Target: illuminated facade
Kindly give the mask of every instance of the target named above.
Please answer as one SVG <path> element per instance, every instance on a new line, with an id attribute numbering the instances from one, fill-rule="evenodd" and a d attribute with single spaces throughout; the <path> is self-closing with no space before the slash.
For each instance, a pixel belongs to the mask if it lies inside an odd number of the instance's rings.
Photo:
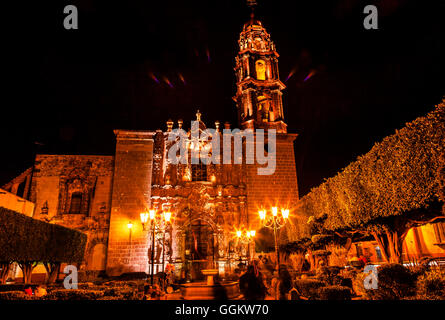
<path id="1" fill-rule="evenodd" d="M 167 155 L 173 143 L 167 138 L 174 129 L 186 129 L 183 120 L 167 121 L 165 131 L 145 131 L 115 130 L 116 148 L 114 156 L 50 155 L 37 155 L 34 166 L 3 187 L 8 193 L 19 194 L 35 204 L 34 218 L 80 230 L 89 236 L 82 269 L 94 272 L 105 272 L 109 275 L 118 275 L 128 272 L 151 272 L 150 266 L 153 261 L 155 272 L 161 271 L 164 264 L 174 263 L 177 271 L 187 270 L 193 278 L 201 278 L 200 269 L 217 267 L 222 273 L 249 255 L 248 246 L 237 241 L 236 230 L 259 230 L 258 209 L 279 206 L 289 208 L 291 218 L 298 199 L 298 192 L 293 143 L 297 135 L 287 132 L 283 108 L 282 92 L 286 86 L 279 80 L 278 54 L 270 36 L 260 21 L 253 18 L 243 26 L 239 41 L 239 51 L 235 59 L 236 89 L 234 99 L 238 116 L 238 129 L 276 129 L 276 169 L 272 175 L 258 175 L 259 164 L 247 164 L 245 152 L 241 164 L 215 164 L 191 163 L 189 153 L 187 163 L 173 164 Z M 411 229 L 404 243 L 405 259 L 427 256 L 445 256 L 445 235 L 443 223 Z M 155 209 L 158 216 L 167 211 L 172 213 L 171 222 L 164 231 L 155 233 L 154 248 L 151 231 L 143 230 L 139 214 Z M 357 243 L 349 253 L 354 256 L 365 254 L 373 261 L 381 261 L 376 243 Z M 191 130 L 187 128 L 187 149 L 200 148 L 213 152 L 208 142 L 200 141 L 196 144 L 190 139 Z M 202 134 L 207 127 L 199 110 L 193 118 L 199 124 L 197 129 Z M 222 135 L 223 129 L 230 129 L 230 124 L 214 122 L 215 135 Z M 288 229 L 281 230 L 281 239 L 285 240 Z"/>
<path id="2" fill-rule="evenodd" d="M 260 21 L 252 19 L 244 25 L 239 41 L 239 52 L 236 59 L 237 90 L 234 99 L 237 106 L 239 120 L 238 129 L 276 129 L 276 167 L 272 175 L 258 175 L 258 168 L 264 165 L 248 163 L 245 150 L 240 164 L 215 164 L 191 163 L 190 154 L 186 163 L 174 164 L 167 155 L 173 142 L 168 139 L 169 132 L 176 129 L 186 129 L 189 139 L 192 131 L 186 128 L 182 120 L 167 121 L 165 131 L 143 131 L 115 130 L 116 140 L 116 153 L 112 156 L 37 155 L 30 188 L 27 197 L 36 204 L 35 218 L 63 225 L 83 231 L 89 236 L 85 259 L 82 269 L 116 275 L 128 272 L 150 272 L 152 255 L 155 272 L 163 270 L 161 266 L 171 262 L 177 266 L 176 270 L 185 270 L 195 279 L 201 278 L 200 269 L 216 268 L 223 272 L 239 263 L 240 258 L 245 259 L 253 249 L 253 244 L 239 243 L 236 238 L 236 230 L 260 230 L 258 209 L 278 205 L 291 209 L 296 206 L 298 195 L 293 143 L 297 134 L 288 134 L 283 114 L 282 91 L 286 86 L 279 80 L 278 65 L 278 54 L 272 41 Z M 143 229 L 139 215 L 151 209 L 156 210 L 156 214 L 160 215 L 167 210 L 172 213 L 171 224 L 162 232 L 155 232 L 155 245 L 152 249 L 152 232 Z M 210 153 L 214 152 L 208 143 L 201 141 L 196 143 L 190 140 L 186 145 L 189 152 L 194 148 L 207 148 Z M 222 135 L 223 129 L 230 129 L 230 124 L 214 122 L 215 135 Z M 198 110 L 196 117 L 199 133 L 203 133 L 207 127 Z M 281 237 L 287 237 L 284 229 Z"/>

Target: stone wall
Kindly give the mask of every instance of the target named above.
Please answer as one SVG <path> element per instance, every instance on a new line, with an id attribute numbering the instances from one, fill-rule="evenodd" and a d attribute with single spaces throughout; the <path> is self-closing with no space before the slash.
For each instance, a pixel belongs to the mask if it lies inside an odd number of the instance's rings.
<path id="1" fill-rule="evenodd" d="M 0 188 L 0 206 L 26 215 L 30 217 L 32 217 L 34 212 L 35 207 L 34 203 L 33 203 L 5 190 Z"/>
<path id="2" fill-rule="evenodd" d="M 104 268 L 106 257 L 106 250 L 97 250 L 107 245 L 111 200 L 111 191 L 113 176 L 114 156 L 66 155 L 37 155 L 32 179 L 30 200 L 36 204 L 34 218 L 49 222 L 58 224 L 81 231 L 87 234 L 88 240 L 83 268 L 92 269 Z M 81 195 L 82 203 L 79 212 L 73 213 L 71 207 L 72 194 L 76 192 Z"/>
<path id="3" fill-rule="evenodd" d="M 256 163 L 246 165 L 248 214 L 250 224 L 257 230 L 261 228 L 261 222 L 259 218 L 258 210 L 262 208 L 267 209 L 269 214 L 271 214 L 270 210 L 273 205 L 279 208 L 286 208 L 290 210 L 290 216 L 291 216 L 298 200 L 298 190 L 295 160 L 293 143 L 297 135 L 295 134 L 277 134 L 276 153 L 276 167 L 274 173 L 270 175 L 258 175 L 258 167 L 264 167 Z"/>
<path id="4" fill-rule="evenodd" d="M 147 258 L 148 242 L 147 232 L 143 231 L 140 221 L 140 213 L 146 211 L 150 206 L 151 185 L 153 152 L 153 132 L 147 132 L 127 131 L 115 130 L 117 140 L 116 149 L 110 225 L 107 262 L 107 274 L 113 276 L 128 272 L 147 272 L 148 264 Z M 132 229 L 127 227 L 131 221 Z"/>

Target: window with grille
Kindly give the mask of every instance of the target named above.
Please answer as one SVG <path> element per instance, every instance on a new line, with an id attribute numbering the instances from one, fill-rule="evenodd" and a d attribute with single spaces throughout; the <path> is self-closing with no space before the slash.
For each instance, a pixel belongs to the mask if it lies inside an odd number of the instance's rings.
<path id="1" fill-rule="evenodd" d="M 69 214 L 80 214 L 81 212 L 82 197 L 82 193 L 78 192 L 72 194 L 71 199 Z"/>
<path id="2" fill-rule="evenodd" d="M 192 181 L 207 181 L 207 166 L 204 164 L 200 162 L 199 164 L 193 164 L 191 165 L 192 173 Z"/>

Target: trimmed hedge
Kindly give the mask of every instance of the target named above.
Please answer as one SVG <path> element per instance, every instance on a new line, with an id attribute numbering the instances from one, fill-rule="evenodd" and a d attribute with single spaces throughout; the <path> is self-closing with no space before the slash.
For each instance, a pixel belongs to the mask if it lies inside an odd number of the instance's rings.
<path id="1" fill-rule="evenodd" d="M 374 237 L 381 249 L 383 257 L 387 262 L 402 263 L 403 242 L 409 229 L 415 226 L 423 225 L 438 219 L 445 219 L 445 100 L 424 117 L 419 117 L 391 135 L 384 138 L 380 143 L 376 143 L 368 153 L 359 157 L 335 176 L 330 178 L 301 198 L 295 211 L 299 213 L 299 220 L 305 219 L 306 223 L 294 222 L 289 241 L 297 241 L 317 235 L 340 235 L 351 238 L 355 234 Z"/>
<path id="2" fill-rule="evenodd" d="M 410 211 L 426 207 L 434 200 L 445 202 L 444 188 L 445 182 L 445 102 L 424 117 L 419 117 L 394 134 L 385 138 L 380 143 L 376 143 L 370 151 L 350 164 L 334 177 L 328 179 L 301 199 L 298 211 L 308 217 L 318 218 L 325 215 L 327 219 L 323 220 L 323 229 L 329 231 L 360 228 L 378 218 L 401 215 Z"/>
<path id="3" fill-rule="evenodd" d="M 320 288 L 319 291 L 319 299 L 324 300 L 351 300 L 351 290 L 349 287 L 339 286 L 333 285 L 335 286 L 329 286 Z"/>
<path id="4" fill-rule="evenodd" d="M 5 208 L 0 207 L 0 262 L 30 262 L 34 261 L 43 262 L 79 263 L 83 261 L 85 248 L 87 240 L 87 236 L 81 232 L 58 225 L 52 224 L 37 220 Z"/>
<path id="5" fill-rule="evenodd" d="M 412 273 L 409 269 L 400 264 L 387 264 L 379 267 L 378 270 L 378 288 L 374 290 L 366 290 L 366 295 L 369 299 L 376 300 L 397 300 L 416 295 L 416 275 Z"/>
<path id="6" fill-rule="evenodd" d="M 309 299 L 313 300 L 318 298 L 319 296 L 319 292 L 320 288 L 326 286 L 325 282 L 314 279 L 297 279 L 294 283 L 296 288 L 301 295 Z"/>
<path id="7" fill-rule="evenodd" d="M 417 299 L 436 300 L 445 300 L 445 270 L 441 270 L 437 268 L 435 268 L 425 272 L 425 273 L 418 278 L 417 283 Z"/>
<path id="8" fill-rule="evenodd" d="M 96 300 L 103 297 L 104 293 L 103 291 L 93 290 L 71 289 L 60 289 L 58 290 L 54 290 L 46 295 L 44 298 L 46 300 Z"/>
<path id="9" fill-rule="evenodd" d="M 0 301 L 3 300 L 31 300 L 32 298 L 32 297 L 28 295 L 23 291 L 7 291 L 5 292 L 0 292 Z"/>

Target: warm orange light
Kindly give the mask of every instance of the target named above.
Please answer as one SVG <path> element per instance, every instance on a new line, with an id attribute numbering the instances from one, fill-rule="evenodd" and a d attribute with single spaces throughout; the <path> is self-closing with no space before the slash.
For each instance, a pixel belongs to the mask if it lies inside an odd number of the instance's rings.
<path id="1" fill-rule="evenodd" d="M 154 220 L 155 218 L 155 210 L 151 209 L 153 210 L 149 210 L 149 214 L 150 220 Z"/>
<path id="2" fill-rule="evenodd" d="M 246 234 L 247 238 L 250 238 L 251 234 L 250 231 L 246 231 Z"/>
<path id="3" fill-rule="evenodd" d="M 251 237 L 255 237 L 256 233 L 256 231 L 255 230 L 251 230 L 250 233 Z"/>
<path id="4" fill-rule="evenodd" d="M 166 222 L 170 222 L 171 216 L 171 212 L 167 211 L 168 212 L 164 212 L 164 218 Z"/>
<path id="5" fill-rule="evenodd" d="M 272 212 L 273 216 L 277 216 L 278 208 L 276 207 L 272 207 Z"/>
<path id="6" fill-rule="evenodd" d="M 127 225 L 128 229 L 131 229 L 133 226 L 132 222 L 130 221 Z"/>
<path id="7" fill-rule="evenodd" d="M 289 216 L 289 209 L 282 209 L 281 212 L 284 219 L 287 219 Z"/>
<path id="8" fill-rule="evenodd" d="M 261 220 L 264 220 L 266 217 L 266 211 L 264 210 L 259 210 L 259 215 Z"/>
<path id="9" fill-rule="evenodd" d="M 241 237 L 242 233 L 242 232 L 238 230 L 237 232 L 236 230 L 236 233 L 237 237 Z"/>
<path id="10" fill-rule="evenodd" d="M 149 215 L 148 213 L 140 213 L 140 218 L 141 222 L 143 225 L 147 223 Z"/>
<path id="11" fill-rule="evenodd" d="M 210 182 L 216 182 L 216 176 L 214 175 L 212 175 L 210 180 L 212 181 Z"/>

